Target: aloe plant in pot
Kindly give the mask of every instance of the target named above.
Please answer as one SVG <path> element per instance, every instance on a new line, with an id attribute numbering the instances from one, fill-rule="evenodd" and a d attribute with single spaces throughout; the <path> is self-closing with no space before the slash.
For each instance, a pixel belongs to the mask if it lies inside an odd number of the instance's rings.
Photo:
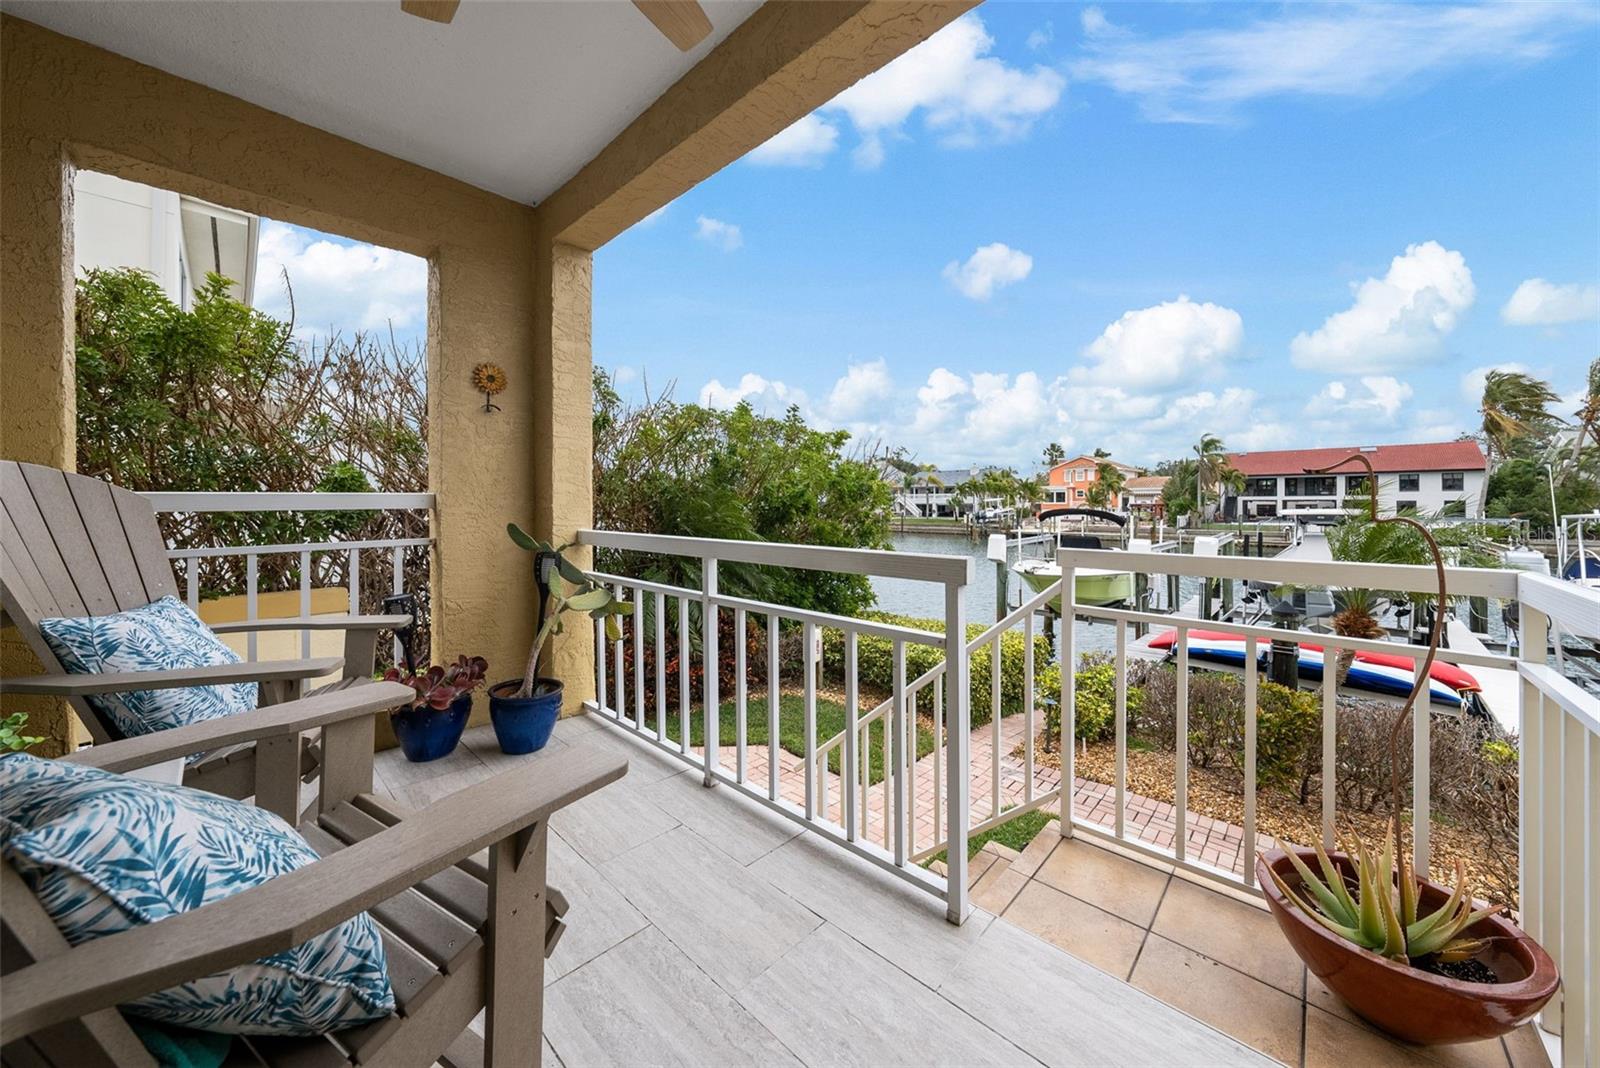
<path id="1" fill-rule="evenodd" d="M 1400 748 L 1420 696 L 1428 694 L 1429 672 L 1437 652 L 1448 593 L 1442 554 L 1429 529 L 1408 515 L 1378 518 L 1376 478 L 1368 458 L 1359 454 L 1311 474 L 1324 474 L 1357 459 L 1367 469 L 1368 521 L 1376 525 L 1401 524 L 1414 528 L 1427 546 L 1437 577 L 1437 600 L 1432 616 L 1427 653 L 1408 697 L 1391 722 L 1388 734 L 1391 822 L 1379 850 L 1357 841 L 1344 853 L 1288 846 L 1259 855 L 1256 862 L 1257 881 L 1279 926 L 1308 969 L 1362 1017 L 1398 1038 L 1421 1044 L 1444 1044 L 1499 1037 L 1531 1019 L 1555 993 L 1560 977 L 1548 953 L 1495 908 L 1475 908 L 1465 891 L 1466 869 L 1457 862 L 1454 891 L 1419 876 L 1410 865 L 1406 848 Z"/>
<path id="2" fill-rule="evenodd" d="M 560 680 L 541 675 L 541 664 L 548 640 L 565 629 L 564 615 L 580 611 L 595 620 L 603 620 L 609 637 L 620 639 L 619 617 L 632 613 L 632 605 L 617 601 L 606 587 L 592 579 L 563 555 L 567 545 L 555 547 L 526 533 L 515 522 L 507 525 L 508 535 L 518 547 L 532 553 L 533 572 L 539 598 L 534 637 L 523 677 L 494 684 L 490 689 L 491 720 L 503 752 L 514 755 L 537 751 L 546 745 L 562 707 L 563 687 Z"/>

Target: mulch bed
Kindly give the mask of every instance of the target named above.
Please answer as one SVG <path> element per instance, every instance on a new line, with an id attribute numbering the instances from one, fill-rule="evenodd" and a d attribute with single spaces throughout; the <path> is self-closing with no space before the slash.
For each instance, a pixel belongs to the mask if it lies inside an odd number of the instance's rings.
<path id="1" fill-rule="evenodd" d="M 1258 788 L 1256 816 L 1258 833 L 1309 846 L 1321 838 L 1321 786 L 1314 780 L 1307 805 L 1299 802 L 1298 795 L 1279 788 Z M 1504 896 L 1491 891 L 1492 881 L 1485 874 L 1493 869 L 1488 845 L 1480 839 L 1435 820 L 1431 835 L 1432 873 L 1435 881 L 1452 884 L 1454 862 L 1459 857 L 1466 867 L 1468 884 L 1476 898 L 1492 901 Z M 1191 766 L 1188 775 L 1188 807 L 1191 812 L 1235 824 L 1243 824 L 1243 785 L 1233 773 Z M 1128 749 L 1126 789 L 1155 800 L 1174 804 L 1175 754 Z M 1078 747 L 1075 768 L 1077 776 L 1107 785 L 1115 782 L 1115 744 L 1104 742 Z M 1356 834 L 1369 843 L 1379 843 L 1386 832 L 1387 821 L 1383 815 L 1339 812 L 1336 829 L 1339 835 Z M 1035 748 L 1037 765 L 1060 768 L 1059 752 L 1044 752 L 1042 733 Z"/>

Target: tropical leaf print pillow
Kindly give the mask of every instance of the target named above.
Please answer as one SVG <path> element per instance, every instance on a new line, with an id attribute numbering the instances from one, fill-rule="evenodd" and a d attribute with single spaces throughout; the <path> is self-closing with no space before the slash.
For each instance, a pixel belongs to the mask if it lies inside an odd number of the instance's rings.
<path id="1" fill-rule="evenodd" d="M 304 839 L 277 816 L 242 802 L 183 787 L 147 782 L 64 762 L 20 754 L 0 757 L 0 850 L 30 886 L 69 943 L 75 945 L 196 909 L 311 863 L 317 856 Z M 314 1035 L 385 1017 L 395 1010 L 382 943 L 375 923 L 364 912 L 290 950 L 185 983 L 121 1006 L 131 1014 L 199 1030 L 238 1034 Z"/>
<path id="2" fill-rule="evenodd" d="M 85 674 L 194 668 L 240 663 L 240 659 L 178 598 L 170 595 L 142 608 L 97 617 L 40 619 L 39 628 L 45 640 L 69 674 Z M 96 710 L 128 737 L 190 724 L 255 708 L 259 696 L 256 682 L 133 692 L 87 697 Z"/>

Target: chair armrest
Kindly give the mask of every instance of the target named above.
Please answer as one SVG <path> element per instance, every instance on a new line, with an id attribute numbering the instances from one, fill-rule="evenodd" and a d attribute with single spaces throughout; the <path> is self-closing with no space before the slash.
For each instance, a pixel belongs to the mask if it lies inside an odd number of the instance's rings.
<path id="1" fill-rule="evenodd" d="M 402 629 L 412 624 L 411 616 L 403 614 L 377 615 L 346 615 L 328 614 L 296 617 L 282 617 L 208 625 L 214 634 L 222 634 L 290 630 L 365 630 Z"/>
<path id="2" fill-rule="evenodd" d="M 306 659 L 260 661 L 166 670 L 23 676 L 0 679 L 0 693 L 68 697 L 135 691 L 174 689 L 246 682 L 293 681 L 325 675 L 338 671 L 345 661 L 341 655 Z"/>
<path id="3" fill-rule="evenodd" d="M 398 683 L 372 682 L 250 711 L 89 747 L 61 759 L 113 772 L 124 772 L 231 745 L 306 731 L 353 719 L 368 717 L 414 699 L 414 690 Z"/>
<path id="4" fill-rule="evenodd" d="M 44 1028 L 270 954 L 287 950 L 499 841 L 544 821 L 550 814 L 624 775 L 628 766 L 623 758 L 600 750 L 581 750 L 554 768 L 544 763 L 509 770 L 451 795 L 390 828 L 295 871 L 196 910 L 77 946 L 65 953 L 16 970 L 0 979 L 0 1045 Z"/>

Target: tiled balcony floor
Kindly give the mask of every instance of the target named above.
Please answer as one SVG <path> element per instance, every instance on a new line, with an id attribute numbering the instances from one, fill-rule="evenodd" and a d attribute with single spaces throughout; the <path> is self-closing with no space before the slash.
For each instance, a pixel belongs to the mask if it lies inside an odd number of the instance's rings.
<path id="1" fill-rule="evenodd" d="M 559 761 L 576 746 L 605 746 L 629 757 L 629 774 L 553 818 L 549 880 L 569 896 L 568 930 L 548 966 L 546 996 L 546 1063 L 566 1066 L 673 1064 L 697 1065 L 1268 1064 L 1257 1052 L 1015 924 L 979 910 L 959 929 L 944 922 L 942 904 L 724 788 L 706 790 L 693 771 L 606 725 L 581 717 L 563 722 L 544 753 L 518 759 L 500 754 L 489 728 L 473 729 L 454 755 L 427 765 L 408 764 L 397 750 L 379 754 L 377 787 L 404 804 L 421 805 L 521 761 Z"/>
<path id="2" fill-rule="evenodd" d="M 1064 841 L 1050 826 L 1016 857 L 990 846 L 973 863 L 973 903 L 1286 1064 L 1311 1068 L 1381 1065 L 1510 1068 L 1548 1064 L 1538 1037 L 1527 1026 L 1506 1039 L 1447 1047 L 1420 1048 L 1394 1042 L 1361 1021 L 1303 967 L 1264 908 L 1203 887 L 1161 867 L 1120 855 L 1082 837 Z"/>

